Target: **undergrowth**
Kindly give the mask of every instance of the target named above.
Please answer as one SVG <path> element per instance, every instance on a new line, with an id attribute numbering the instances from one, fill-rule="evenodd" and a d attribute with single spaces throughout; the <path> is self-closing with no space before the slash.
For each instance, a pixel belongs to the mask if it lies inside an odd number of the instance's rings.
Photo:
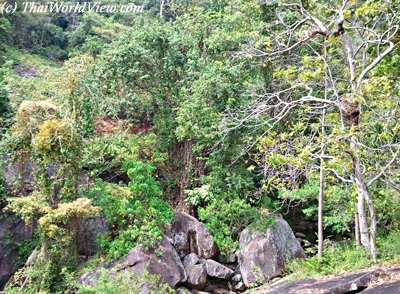
<path id="1" fill-rule="evenodd" d="M 288 274 L 294 274 L 290 277 L 295 280 L 312 277 L 324 276 L 328 275 L 354 271 L 360 269 L 366 268 L 374 265 L 373 261 L 368 257 L 362 248 L 356 248 L 354 244 L 346 243 L 340 243 L 329 246 L 325 249 L 323 257 L 319 258 L 315 256 L 302 260 L 295 260 L 289 263 L 286 269 Z M 378 238 L 378 252 L 379 252 L 377 264 L 381 264 L 389 262 L 396 262 L 400 261 L 400 231 L 394 231 L 387 235 L 383 235 Z"/>

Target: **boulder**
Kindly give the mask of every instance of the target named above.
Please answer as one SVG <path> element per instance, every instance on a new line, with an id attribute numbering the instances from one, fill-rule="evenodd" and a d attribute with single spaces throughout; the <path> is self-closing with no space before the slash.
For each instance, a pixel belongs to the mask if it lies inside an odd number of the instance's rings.
<path id="1" fill-rule="evenodd" d="M 85 274 L 81 277 L 80 282 L 82 284 L 92 286 L 96 284 L 101 272 L 105 270 L 110 277 L 114 276 L 118 272 L 124 272 L 128 271 L 140 275 L 146 272 L 159 276 L 162 282 L 168 284 L 172 287 L 176 287 L 180 284 L 185 282 L 187 278 L 183 265 L 176 251 L 168 239 L 165 236 L 155 249 L 151 250 L 146 250 L 141 247 L 136 247 L 131 250 L 125 258 L 115 262 L 109 266 L 104 266 L 93 271 Z"/>
<path id="2" fill-rule="evenodd" d="M 184 257 L 183 262 L 184 267 L 186 268 L 193 265 L 197 264 L 199 262 L 199 258 L 195 253 L 191 253 Z"/>
<path id="3" fill-rule="evenodd" d="M 239 264 L 244 284 L 248 287 L 267 281 L 277 276 L 281 275 L 286 261 L 295 258 L 305 258 L 304 251 L 295 237 L 293 232 L 287 222 L 281 216 L 277 216 L 273 225 L 272 225 L 264 231 L 258 231 L 247 228 L 240 233 L 240 243 Z"/>
<path id="4" fill-rule="evenodd" d="M 231 277 L 234 273 L 234 271 L 227 267 L 213 260 L 209 259 L 205 261 L 205 266 L 208 276 L 216 278 L 223 279 L 227 280 L 231 278 Z"/>
<path id="5" fill-rule="evenodd" d="M 181 258 L 191 253 L 194 253 L 198 255 L 198 257 L 206 259 L 214 258 L 217 253 L 217 249 L 214 242 L 212 237 L 203 224 L 193 217 L 185 213 L 176 213 L 176 216 L 172 226 L 172 236 L 175 247 L 178 253 Z"/>
<path id="6" fill-rule="evenodd" d="M 188 284 L 190 288 L 198 289 L 202 289 L 206 286 L 207 280 L 207 273 L 204 264 L 194 264 L 196 265 L 191 265 L 186 268 L 187 278 L 187 284 Z"/>

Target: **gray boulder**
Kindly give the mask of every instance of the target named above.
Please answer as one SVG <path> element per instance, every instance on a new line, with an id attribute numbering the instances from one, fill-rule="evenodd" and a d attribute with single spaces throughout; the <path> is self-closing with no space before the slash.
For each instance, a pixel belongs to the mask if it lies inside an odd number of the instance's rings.
<path id="1" fill-rule="evenodd" d="M 21 242 L 31 240 L 33 236 L 34 226 L 27 226 L 24 222 L 13 215 L 9 214 L 3 213 L 0 219 L 0 290 L 2 289 L 12 274 L 18 269 L 18 265 L 22 266 L 25 260 L 21 260 L 20 252 L 19 251 L 18 246 Z"/>
<path id="2" fill-rule="evenodd" d="M 209 259 L 205 261 L 205 266 L 207 273 L 210 277 L 213 277 L 227 280 L 231 278 L 231 277 L 234 273 L 234 271 L 227 267 L 213 260 Z"/>
<path id="3" fill-rule="evenodd" d="M 198 289 L 202 290 L 206 286 L 207 280 L 207 273 L 204 264 L 195 264 L 197 265 L 192 265 L 187 267 L 186 269 L 187 275 L 187 284 L 188 284 L 190 288 Z"/>
<path id="4" fill-rule="evenodd" d="M 172 226 L 172 236 L 175 247 L 180 257 L 182 258 L 190 253 L 194 253 L 198 255 L 198 257 L 206 259 L 213 258 L 217 255 L 217 249 L 214 242 L 212 237 L 203 224 L 193 217 L 187 214 L 183 213 L 176 213 L 175 219 Z"/>
<path id="5" fill-rule="evenodd" d="M 246 228 L 240 235 L 240 243 L 239 264 L 244 284 L 248 287 L 267 281 L 282 274 L 286 261 L 295 258 L 305 258 L 304 251 L 295 237 L 293 232 L 287 222 L 281 216 L 277 216 L 273 225 L 264 231 L 256 231 Z"/>
<path id="6" fill-rule="evenodd" d="M 129 271 L 135 274 L 141 275 L 148 271 L 151 274 L 158 275 L 163 283 L 168 283 L 171 287 L 175 287 L 185 282 L 187 278 L 186 273 L 179 257 L 176 251 L 168 239 L 164 238 L 154 250 L 146 250 L 141 247 L 133 248 L 126 257 L 118 261 L 107 267 L 103 267 L 83 275 L 80 280 L 80 284 L 92 286 L 95 285 L 102 271 L 106 271 L 109 276 L 112 277 L 118 273 Z"/>

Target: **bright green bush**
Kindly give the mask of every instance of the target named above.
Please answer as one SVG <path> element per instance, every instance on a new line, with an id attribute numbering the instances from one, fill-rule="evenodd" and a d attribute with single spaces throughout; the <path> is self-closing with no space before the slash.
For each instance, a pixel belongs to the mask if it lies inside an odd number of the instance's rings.
<path id="1" fill-rule="evenodd" d="M 372 261 L 368 258 L 363 249 L 357 249 L 352 245 L 347 243 L 330 246 L 326 249 L 322 258 L 316 256 L 302 260 L 295 260 L 289 263 L 286 270 L 290 273 L 294 273 L 296 279 L 300 279 L 315 276 L 321 276 L 364 268 L 372 265 Z"/>
<path id="2" fill-rule="evenodd" d="M 198 210 L 200 220 L 204 222 L 212 235 L 218 247 L 223 253 L 227 253 L 235 251 L 238 247 L 239 244 L 238 239 L 240 232 L 249 225 L 262 229 L 266 228 L 271 222 L 267 215 L 267 210 L 260 209 L 253 207 L 244 200 L 237 197 L 230 199 L 227 197 L 216 197 L 205 208 L 201 208 Z"/>
<path id="3" fill-rule="evenodd" d="M 165 201 L 161 200 L 162 192 L 160 185 L 153 175 L 154 171 L 154 167 L 146 163 L 135 161 L 130 161 L 125 164 L 125 168 L 131 181 L 128 187 L 124 187 L 108 183 L 102 181 L 98 181 L 95 186 L 88 191 L 88 197 L 93 198 L 96 205 L 101 207 L 103 213 L 112 229 L 112 234 L 104 237 L 100 240 L 100 244 L 109 257 L 117 258 L 126 254 L 129 250 L 137 245 L 142 245 L 149 248 L 162 238 L 162 234 L 163 226 L 172 220 L 173 216 L 172 210 Z"/>

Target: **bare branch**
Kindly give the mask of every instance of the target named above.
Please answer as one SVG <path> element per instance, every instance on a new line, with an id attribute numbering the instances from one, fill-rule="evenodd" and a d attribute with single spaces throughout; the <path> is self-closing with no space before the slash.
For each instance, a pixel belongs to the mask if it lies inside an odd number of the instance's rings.
<path id="1" fill-rule="evenodd" d="M 358 88 L 366 75 L 367 75 L 369 71 L 376 67 L 383 58 L 391 52 L 392 52 L 395 46 L 393 43 L 394 42 L 390 42 L 388 48 L 374 59 L 361 73 L 358 78 L 356 83 L 357 87 Z"/>
<path id="2" fill-rule="evenodd" d="M 337 178 L 343 182 L 346 183 L 352 183 L 354 182 L 350 179 L 345 178 L 339 175 L 337 171 L 331 168 L 328 168 L 328 171 L 332 172 L 335 176 Z"/>
<path id="3" fill-rule="evenodd" d="M 391 159 L 381 171 L 379 174 L 378 174 L 367 183 L 367 186 L 369 186 L 371 185 L 377 180 L 385 174 L 385 173 L 388 169 L 394 162 L 398 156 L 400 151 L 400 148 L 398 148 L 392 159 Z"/>

